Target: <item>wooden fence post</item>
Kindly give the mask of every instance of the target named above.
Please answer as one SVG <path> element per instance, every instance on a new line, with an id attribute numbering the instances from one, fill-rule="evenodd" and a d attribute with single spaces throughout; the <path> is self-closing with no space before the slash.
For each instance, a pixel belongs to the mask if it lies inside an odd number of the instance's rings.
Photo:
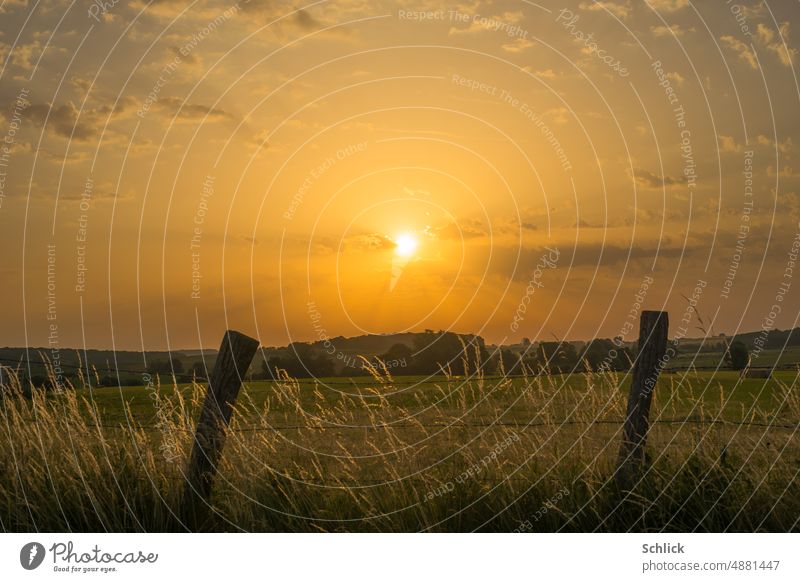
<path id="1" fill-rule="evenodd" d="M 204 403 L 198 420 L 192 453 L 186 475 L 186 483 L 183 500 L 182 515 L 185 524 L 194 531 L 202 527 L 209 514 L 211 489 L 225 442 L 226 433 L 241 384 L 259 345 L 257 340 L 235 331 L 229 330 L 224 335 L 213 371 L 210 376 Z"/>
<path id="2" fill-rule="evenodd" d="M 667 312 L 653 311 L 642 311 L 640 318 L 640 328 L 637 354 L 634 365 L 625 421 L 623 429 L 623 438 L 618 457 L 618 465 L 615 477 L 617 484 L 624 489 L 630 489 L 639 478 L 644 458 L 652 396 L 660 371 L 664 367 L 669 325 Z"/>

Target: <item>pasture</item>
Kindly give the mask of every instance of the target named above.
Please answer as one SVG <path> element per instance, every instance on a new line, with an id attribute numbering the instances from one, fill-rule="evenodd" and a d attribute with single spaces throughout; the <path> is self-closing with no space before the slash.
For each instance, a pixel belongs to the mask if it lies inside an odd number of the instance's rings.
<path id="1" fill-rule="evenodd" d="M 221 531 L 794 531 L 800 529 L 799 441 L 800 403 L 795 372 L 777 372 L 771 380 L 746 379 L 728 371 L 664 373 L 658 381 L 652 409 L 646 473 L 632 491 L 621 491 L 612 482 L 629 384 L 627 375 L 611 373 L 518 377 L 418 378 L 382 376 L 311 381 L 247 382 L 240 393 L 214 491 L 212 530 Z M 62 393 L 14 389 L 0 403 L 0 525 L 8 531 L 183 531 L 178 511 L 203 385 L 155 381 L 151 386 L 67 390 Z"/>

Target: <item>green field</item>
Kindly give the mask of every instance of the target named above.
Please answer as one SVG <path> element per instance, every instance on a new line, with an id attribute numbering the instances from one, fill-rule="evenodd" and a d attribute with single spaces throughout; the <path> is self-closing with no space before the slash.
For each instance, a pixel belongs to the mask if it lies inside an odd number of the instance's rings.
<path id="1" fill-rule="evenodd" d="M 588 374 L 526 378 L 370 378 L 246 383 L 241 392 L 212 499 L 214 515 L 204 528 L 219 531 L 694 531 L 797 531 L 800 508 L 798 425 L 800 410 L 796 372 L 777 372 L 771 380 L 741 379 L 735 372 L 664 373 L 655 389 L 646 471 L 634 491 L 621 491 L 612 483 L 629 380 L 622 374 Z M 5 530 L 180 531 L 185 528 L 178 518 L 186 466 L 203 385 L 79 389 L 62 393 L 8 394 L 2 401 L 0 519 Z"/>
<path id="2" fill-rule="evenodd" d="M 312 380 L 296 380 L 292 384 L 297 390 L 296 399 L 288 402 L 280 398 L 285 384 L 271 381 L 245 382 L 241 397 L 249 402 L 249 416 L 241 421 L 268 418 L 288 420 L 294 417 L 298 403 L 304 410 L 311 411 L 316 407 L 331 409 L 360 394 L 368 400 L 379 398 L 370 391 L 380 387 L 380 397 L 388 399 L 390 405 L 404 409 L 424 407 L 425 403 L 436 402 L 447 393 L 450 401 L 462 394 L 472 404 L 470 387 L 478 382 L 470 381 L 465 389 L 463 378 L 398 377 L 392 384 L 382 385 L 370 377 L 347 379 L 337 377 Z M 782 415 L 780 384 L 791 385 L 798 374 L 789 371 L 775 372 L 771 380 L 740 378 L 737 372 L 724 370 L 719 372 L 701 371 L 668 372 L 662 375 L 655 392 L 653 404 L 655 414 L 697 415 L 709 408 L 719 411 L 722 403 L 722 418 L 735 420 L 752 410 Z M 171 401 L 177 392 L 190 399 L 192 384 L 169 384 L 160 388 L 136 386 L 116 388 L 77 389 L 76 394 L 93 402 L 105 422 L 150 426 L 157 420 L 153 394 L 157 393 Z M 482 389 L 505 418 L 527 423 L 533 413 L 523 402 L 514 403 L 526 390 L 526 378 L 489 377 L 482 380 Z M 545 376 L 541 379 L 561 400 L 567 392 L 572 396 L 586 391 L 587 384 L 600 376 L 578 374 Z M 626 396 L 630 385 L 630 374 L 614 374 L 615 392 Z M 265 406 L 270 411 L 265 415 L 262 411 Z M 569 406 L 561 411 L 568 414 Z"/>
<path id="3" fill-rule="evenodd" d="M 752 359 L 751 366 L 758 367 L 800 368 L 800 347 L 793 347 L 782 349 L 765 349 Z M 691 367 L 710 368 L 719 367 L 723 369 L 727 367 L 724 361 L 724 353 L 720 351 L 710 351 L 712 352 L 681 353 L 670 362 L 670 367 L 682 369 Z"/>

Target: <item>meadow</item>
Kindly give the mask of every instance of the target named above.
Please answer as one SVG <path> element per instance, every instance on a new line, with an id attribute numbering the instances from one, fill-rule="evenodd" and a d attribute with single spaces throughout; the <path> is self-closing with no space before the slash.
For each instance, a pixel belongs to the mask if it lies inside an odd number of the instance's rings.
<path id="1" fill-rule="evenodd" d="M 287 377 L 275 382 L 247 382 L 240 393 L 212 498 L 213 516 L 206 529 L 225 531 L 800 531 L 799 439 L 800 403 L 796 372 L 777 372 L 772 379 L 741 379 L 736 372 L 664 372 L 656 387 L 645 474 L 632 490 L 618 490 L 613 479 L 629 382 L 628 375 L 613 373 L 492 377 L 393 378 L 385 373 L 366 378 L 300 381 Z M 151 386 L 73 389 L 55 392 L 8 386 L 0 403 L 0 526 L 7 531 L 186 531 L 179 510 L 195 421 L 206 386 L 197 383 L 181 384 L 157 378 Z"/>

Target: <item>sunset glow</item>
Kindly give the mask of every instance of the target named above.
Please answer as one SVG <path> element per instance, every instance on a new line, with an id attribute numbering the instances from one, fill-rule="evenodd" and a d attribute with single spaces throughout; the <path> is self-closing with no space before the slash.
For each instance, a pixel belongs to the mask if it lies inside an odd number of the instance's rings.
<path id="1" fill-rule="evenodd" d="M 76 546 L 64 555 L 35 541 L 19 549 L 22 532 L 118 532 L 154 560 L 126 566 L 121 578 L 180 580 L 263 577 L 358 582 L 386 575 L 400 580 L 513 578 L 627 579 L 692 570 L 798 580 L 797 560 L 783 559 L 770 539 L 747 553 L 709 551 L 714 543 L 672 537 L 684 532 L 800 531 L 800 129 L 800 0 L 38 0 L 0 0 L 0 418 L 0 530 L 15 531 L 0 562 L 0 579 L 22 579 L 19 567 L 66 574 L 119 571 Z M 184 532 L 531 532 L 536 556 L 510 537 L 474 544 L 337 544 L 292 544 L 229 541 L 180 542 L 173 548 L 143 535 Z M 642 533 L 629 543 L 564 542 L 561 553 L 542 535 L 578 531 Z"/>
<path id="2" fill-rule="evenodd" d="M 404 233 L 397 236 L 395 243 L 396 244 L 395 251 L 399 256 L 407 258 L 413 256 L 417 249 L 419 244 L 417 238 L 413 235 L 408 233 Z"/>
<path id="3" fill-rule="evenodd" d="M 799 221 L 794 35 L 791 9 L 775 2 L 774 12 L 754 8 L 744 16 L 709 4 L 704 21 L 685 2 L 568 2 L 566 6 L 499 1 L 425 7 L 412 2 L 366 4 L 339 0 L 300 7 L 288 2 L 202 0 L 196 4 L 174 1 L 93 4 L 92 14 L 62 1 L 27 18 L 33 3 L 5 2 L 0 40 L 3 159 L 0 189 L 0 239 L 7 252 L 0 301 L 9 306 L 1 337 L 6 345 L 49 345 L 56 324 L 59 346 L 180 347 L 214 344 L 223 325 L 249 330 L 270 346 L 318 337 L 306 313 L 309 300 L 319 308 L 327 334 L 346 336 L 407 328 L 477 331 L 489 341 L 544 337 L 586 338 L 618 335 L 645 276 L 654 276 L 644 304 L 682 313 L 699 280 L 707 282 L 698 310 L 715 315 L 716 333 L 758 328 L 770 312 Z M 57 297 L 47 303 L 48 263 L 57 271 Z M 771 325 L 791 328 L 795 314 L 784 308 Z M 538 263 L 558 250 L 559 264 L 535 271 Z"/>

